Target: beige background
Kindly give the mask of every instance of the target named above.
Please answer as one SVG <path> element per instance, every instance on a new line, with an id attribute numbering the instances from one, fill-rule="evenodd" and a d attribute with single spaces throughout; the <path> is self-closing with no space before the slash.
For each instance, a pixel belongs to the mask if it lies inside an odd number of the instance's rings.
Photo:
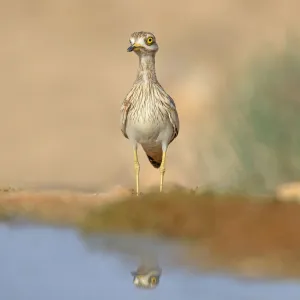
<path id="1" fill-rule="evenodd" d="M 211 182 L 219 182 L 230 173 L 236 159 L 232 150 L 221 162 L 212 152 L 210 140 L 214 138 L 223 139 L 218 134 L 218 115 L 228 83 L 238 75 L 253 54 L 275 47 L 279 48 L 285 45 L 287 35 L 295 32 L 300 25 L 299 17 L 300 1 L 280 0 L 174 1 L 158 1 L 75 0 L 5 1 L 0 2 L 0 35 L 1 39 L 0 54 L 0 102 L 0 138 L 1 144 L 0 167 L 0 185 L 87 187 L 102 190 L 119 184 L 130 187 L 134 186 L 132 151 L 130 144 L 122 135 L 119 128 L 119 110 L 121 101 L 129 90 L 135 78 L 138 61 L 136 55 L 126 52 L 130 33 L 142 30 L 151 31 L 156 35 L 160 48 L 157 57 L 157 78 L 177 103 L 181 124 L 179 136 L 170 147 L 167 163 L 166 181 L 191 186 Z M 159 172 L 149 164 L 144 153 L 140 150 L 141 174 L 141 187 L 159 183 Z M 231 148 L 228 142 L 224 137 L 224 147 Z"/>

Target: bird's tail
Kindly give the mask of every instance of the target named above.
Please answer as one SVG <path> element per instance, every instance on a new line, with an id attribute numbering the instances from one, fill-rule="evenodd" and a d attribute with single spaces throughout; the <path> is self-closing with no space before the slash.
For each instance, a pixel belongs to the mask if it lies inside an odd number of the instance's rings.
<path id="1" fill-rule="evenodd" d="M 161 164 L 162 160 L 162 149 L 161 145 L 156 145 L 155 147 L 143 144 L 142 146 L 150 162 L 154 168 L 159 168 Z"/>

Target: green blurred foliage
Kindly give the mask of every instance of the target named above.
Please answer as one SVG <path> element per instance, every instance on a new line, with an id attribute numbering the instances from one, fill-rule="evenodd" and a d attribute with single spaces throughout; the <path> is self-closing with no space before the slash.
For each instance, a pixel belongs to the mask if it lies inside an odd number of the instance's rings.
<path id="1" fill-rule="evenodd" d="M 268 55 L 256 59 L 243 77 L 239 81 L 233 92 L 231 100 L 232 108 L 227 129 L 230 136 L 230 142 L 239 160 L 239 166 L 236 171 L 235 184 L 242 191 L 252 193 L 262 193 L 274 191 L 277 185 L 286 182 L 300 180 L 300 48 L 297 43 L 288 43 L 284 51 L 280 53 L 268 53 Z"/>

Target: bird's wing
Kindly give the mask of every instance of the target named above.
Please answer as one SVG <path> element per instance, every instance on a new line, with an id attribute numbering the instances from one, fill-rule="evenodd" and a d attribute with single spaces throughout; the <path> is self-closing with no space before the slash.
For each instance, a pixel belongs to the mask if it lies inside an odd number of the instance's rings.
<path id="1" fill-rule="evenodd" d="M 167 112 L 169 116 L 170 121 L 173 126 L 173 135 L 171 138 L 169 143 L 170 143 L 178 136 L 180 124 L 179 123 L 179 119 L 177 111 L 175 102 L 174 101 L 165 91 L 160 84 L 157 84 L 157 89 L 159 92 L 161 96 L 161 100 L 164 107 L 165 106 Z"/>
<path id="2" fill-rule="evenodd" d="M 170 143 L 178 136 L 180 124 L 179 121 L 179 119 L 176 107 L 174 100 L 168 95 L 167 99 L 169 100 L 164 103 L 168 106 L 169 109 L 167 110 L 169 117 L 171 124 L 172 122 L 173 128 L 173 135 L 170 141 Z"/>
<path id="3" fill-rule="evenodd" d="M 122 132 L 125 137 L 128 138 L 126 131 L 126 124 L 128 112 L 131 106 L 131 101 L 133 93 L 133 89 L 127 94 L 126 98 L 123 101 L 121 105 L 120 113 L 121 111 L 120 127 Z"/>
<path id="4" fill-rule="evenodd" d="M 126 133 L 126 124 L 128 111 L 130 107 L 131 103 L 127 101 L 124 101 L 121 107 L 121 122 L 120 127 L 123 134 L 127 139 L 128 137 Z"/>

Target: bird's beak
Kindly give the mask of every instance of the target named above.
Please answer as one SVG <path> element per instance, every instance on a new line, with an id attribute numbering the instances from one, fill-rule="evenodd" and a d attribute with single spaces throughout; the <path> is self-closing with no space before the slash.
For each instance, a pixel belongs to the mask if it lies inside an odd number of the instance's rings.
<path id="1" fill-rule="evenodd" d="M 141 45 L 136 43 L 132 45 L 127 49 L 127 52 L 130 52 L 139 50 L 141 46 Z"/>

